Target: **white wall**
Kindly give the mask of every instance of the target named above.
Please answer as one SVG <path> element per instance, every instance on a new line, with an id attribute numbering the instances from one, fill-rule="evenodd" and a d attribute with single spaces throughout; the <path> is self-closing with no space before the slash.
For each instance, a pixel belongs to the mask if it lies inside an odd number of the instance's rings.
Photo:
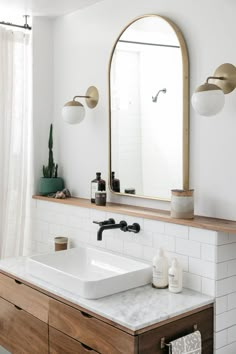
<path id="1" fill-rule="evenodd" d="M 53 22 L 51 18 L 34 17 L 33 22 L 33 99 L 34 144 L 34 160 L 35 182 L 36 190 L 37 188 L 39 179 L 42 175 L 42 165 L 47 164 L 48 158 L 48 141 L 49 127 L 53 120 Z"/>
<path id="2" fill-rule="evenodd" d="M 151 0 L 147 2 L 143 0 L 122 0 L 118 2 L 106 0 L 88 8 L 57 19 L 54 28 L 54 121 L 59 134 L 60 152 L 59 161 L 62 172 L 68 186 L 74 195 L 85 197 L 89 197 L 89 185 L 96 172 L 100 170 L 107 180 L 108 174 L 108 86 L 107 81 L 109 57 L 115 40 L 124 26 L 131 20 L 140 15 L 150 13 L 156 13 L 169 17 L 180 27 L 185 37 L 189 51 L 190 63 L 190 92 L 205 80 L 207 76 L 212 74 L 217 66 L 225 62 L 236 63 L 234 15 L 236 11 L 236 3 L 232 0 L 212 0 L 195 2 L 187 0 L 179 0 L 174 3 L 170 0 Z M 223 112 L 212 118 L 198 117 L 190 107 L 190 186 L 195 189 L 195 212 L 199 214 L 231 219 L 236 219 L 235 197 L 236 163 L 235 164 L 236 141 L 235 137 L 236 127 L 235 111 L 236 107 L 235 92 L 226 97 L 226 103 Z M 100 94 L 100 101 L 96 109 L 92 110 L 87 109 L 86 119 L 81 125 L 73 126 L 66 125 L 62 122 L 60 111 L 64 103 L 76 94 L 84 94 L 89 85 L 94 85 L 98 87 Z M 113 200 L 154 207 L 169 208 L 169 203 L 128 198 L 113 198 Z"/>

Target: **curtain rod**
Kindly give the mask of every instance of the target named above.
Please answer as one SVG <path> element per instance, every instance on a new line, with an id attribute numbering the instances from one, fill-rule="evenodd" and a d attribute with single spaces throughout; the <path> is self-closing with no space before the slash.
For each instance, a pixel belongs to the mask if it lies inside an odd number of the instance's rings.
<path id="1" fill-rule="evenodd" d="M 0 20 L 0 24 L 7 26 L 11 26 L 21 28 L 28 30 L 30 30 L 33 28 L 29 26 L 27 22 L 27 17 L 28 19 L 29 15 L 23 15 L 23 16 L 25 19 L 25 24 L 21 26 L 22 25 L 13 24 L 9 22 L 1 21 Z"/>
<path id="2" fill-rule="evenodd" d="M 175 48 L 180 48 L 180 46 L 172 45 L 160 44 L 156 43 L 142 42 L 137 41 L 125 40 L 120 40 L 119 38 L 118 42 L 126 43 L 135 44 L 147 45 L 154 46 L 166 47 Z"/>

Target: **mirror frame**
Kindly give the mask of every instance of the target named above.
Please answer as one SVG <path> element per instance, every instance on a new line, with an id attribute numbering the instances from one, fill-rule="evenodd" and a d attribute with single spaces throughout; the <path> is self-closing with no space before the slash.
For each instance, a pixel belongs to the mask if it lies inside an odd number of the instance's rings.
<path id="1" fill-rule="evenodd" d="M 108 183 L 110 191 L 114 194 L 118 196 L 134 197 L 139 198 L 157 200 L 166 201 L 170 201 L 170 199 L 164 199 L 164 198 L 148 196 L 115 192 L 112 190 L 111 183 L 112 162 L 111 159 L 112 158 L 111 153 L 111 85 L 110 81 L 111 67 L 113 56 L 117 44 L 121 36 L 130 25 L 139 20 L 148 17 L 156 17 L 161 19 L 167 22 L 171 26 L 175 33 L 179 41 L 180 45 L 182 60 L 182 68 L 183 74 L 182 78 L 183 82 L 183 125 L 182 129 L 183 133 L 183 147 L 182 151 L 183 171 L 183 183 L 182 187 L 185 191 L 189 189 L 189 60 L 187 48 L 185 40 L 182 33 L 176 24 L 171 20 L 167 17 L 155 14 L 146 14 L 148 15 L 143 15 L 136 18 L 126 25 L 124 29 L 121 31 L 114 44 L 110 56 L 108 70 L 108 95 L 109 117 L 109 174 Z"/>

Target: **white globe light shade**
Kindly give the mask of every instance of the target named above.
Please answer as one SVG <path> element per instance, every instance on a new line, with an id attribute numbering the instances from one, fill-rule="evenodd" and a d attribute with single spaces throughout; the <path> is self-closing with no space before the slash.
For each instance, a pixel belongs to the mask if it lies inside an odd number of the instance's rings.
<path id="1" fill-rule="evenodd" d="M 64 121 L 70 124 L 76 124 L 81 123 L 85 116 L 85 111 L 84 106 L 79 102 L 75 101 L 71 101 L 67 103 L 66 103 L 63 108 L 62 111 L 62 116 Z"/>
<path id="2" fill-rule="evenodd" d="M 191 101 L 193 107 L 195 111 L 201 115 L 206 116 L 211 116 L 215 115 L 221 111 L 224 105 L 225 99 L 224 93 L 220 88 L 215 85 L 211 84 L 207 84 L 200 86 L 197 90 L 192 96 Z M 206 91 L 205 89 L 201 90 L 202 87 L 207 87 Z"/>

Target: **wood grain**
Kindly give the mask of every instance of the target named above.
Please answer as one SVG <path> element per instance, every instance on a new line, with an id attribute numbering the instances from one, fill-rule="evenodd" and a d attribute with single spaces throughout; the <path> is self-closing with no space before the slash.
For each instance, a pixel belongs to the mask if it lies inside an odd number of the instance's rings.
<path id="1" fill-rule="evenodd" d="M 195 314 L 176 321 L 174 321 L 168 324 L 140 335 L 139 338 L 139 354 L 161 354 L 168 353 L 168 349 L 161 349 L 160 345 L 162 337 L 165 337 L 165 342 L 167 343 L 178 338 L 193 332 L 193 328 L 194 324 L 197 324 L 198 329 L 201 333 L 202 339 L 202 354 L 213 354 L 213 307 Z"/>
<path id="2" fill-rule="evenodd" d="M 98 210 L 120 214 L 149 219 L 156 220 L 177 224 L 199 228 L 212 230 L 215 231 L 236 234 L 236 221 L 227 220 L 194 215 L 194 219 L 188 220 L 171 218 L 169 211 L 160 210 L 156 209 L 127 205 L 117 204 L 113 203 L 109 203 L 105 206 L 97 206 L 93 203 L 86 199 L 78 198 L 58 199 L 39 196 L 33 196 L 34 199 L 63 204 L 76 206 L 86 208 L 98 209 Z"/>
<path id="3" fill-rule="evenodd" d="M 1 297 L 14 304 L 43 321 L 48 323 L 49 300 L 48 296 L 47 296 L 36 290 L 30 287 L 25 285 L 19 281 L 11 278 L 0 273 L 0 297 Z"/>
<path id="4" fill-rule="evenodd" d="M 18 309 L 12 304 L 3 299 L 0 298 L 0 346 L 2 346 L 9 351 L 14 354 L 48 354 L 48 325 L 22 310 Z"/>
<path id="5" fill-rule="evenodd" d="M 52 354 L 94 354 L 99 353 L 85 346 L 81 343 L 57 330 L 51 327 L 49 327 L 49 353 Z"/>
<path id="6" fill-rule="evenodd" d="M 86 313 L 76 310 L 69 306 L 54 300 L 50 300 L 49 317 L 49 325 L 92 348 L 96 351 L 105 354 L 118 354 L 122 353 L 127 354 L 137 354 L 137 337 L 128 334 L 91 316 L 87 317 Z"/>

